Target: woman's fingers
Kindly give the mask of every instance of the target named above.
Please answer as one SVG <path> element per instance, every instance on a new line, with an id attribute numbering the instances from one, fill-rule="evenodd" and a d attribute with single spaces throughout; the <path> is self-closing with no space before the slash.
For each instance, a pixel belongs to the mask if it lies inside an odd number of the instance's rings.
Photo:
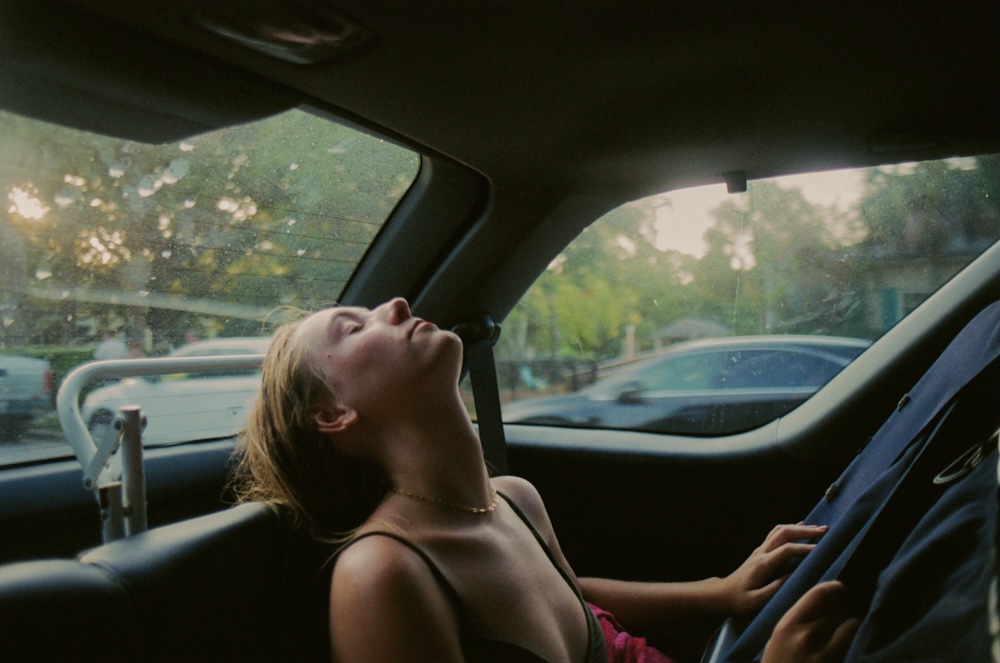
<path id="1" fill-rule="evenodd" d="M 789 561 L 798 558 L 804 557 L 815 548 L 815 544 L 791 543 L 786 543 L 779 547 L 769 553 L 769 563 L 775 568 L 779 568 Z"/>
<path id="2" fill-rule="evenodd" d="M 839 628 L 849 619 L 849 600 L 847 588 L 840 581 L 828 581 L 814 586 L 797 601 L 781 620 L 791 622 L 800 626 L 807 625 L 813 637 L 824 643 L 830 642 Z"/>
<path id="3" fill-rule="evenodd" d="M 850 618 L 840 624 L 836 629 L 828 644 L 829 658 L 834 661 L 840 661 L 845 658 L 856 634 L 861 622 L 860 618 Z"/>
<path id="4" fill-rule="evenodd" d="M 799 524 L 795 525 L 791 525 L 786 524 L 776 526 L 767 536 L 761 548 L 766 552 L 770 552 L 789 542 L 814 539 L 822 536 L 828 530 L 828 526 L 816 526 Z"/>
<path id="5" fill-rule="evenodd" d="M 842 660 L 849 648 L 859 624 L 859 619 L 849 617 L 849 604 L 847 590 L 841 582 L 832 581 L 817 585 L 804 594 L 780 620 L 765 650 L 764 661 L 813 661 L 825 663 Z"/>

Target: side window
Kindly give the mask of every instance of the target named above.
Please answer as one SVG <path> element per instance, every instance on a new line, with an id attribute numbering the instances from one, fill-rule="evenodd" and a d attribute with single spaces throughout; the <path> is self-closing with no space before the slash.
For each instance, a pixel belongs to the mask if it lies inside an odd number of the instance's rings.
<path id="1" fill-rule="evenodd" d="M 658 392 L 694 391 L 718 388 L 721 374 L 720 370 L 726 358 L 718 353 L 699 353 L 691 356 L 676 357 L 668 361 L 654 363 L 644 375 L 643 385 L 650 391 Z"/>
<path id="2" fill-rule="evenodd" d="M 722 186 L 668 192 L 626 204 L 591 224 L 550 265 L 509 316 L 496 351 L 505 422 L 622 429 L 698 435 L 726 435 L 759 426 L 794 409 L 933 292 L 1000 238 L 1000 157 L 989 155 L 752 181 L 746 193 L 729 195 Z"/>
<path id="3" fill-rule="evenodd" d="M 795 351 L 769 350 L 732 353 L 729 359 L 729 367 L 724 376 L 724 389 L 751 389 L 819 387 L 839 372 L 846 363 L 808 355 Z"/>
<path id="4" fill-rule="evenodd" d="M 275 117 L 163 145 L 149 145 L 95 135 L 0 111 L 0 318 L 0 465 L 73 455 L 61 436 L 53 401 L 63 376 L 92 359 L 259 354 L 267 348 L 263 322 L 284 307 L 315 309 L 335 302 L 376 235 L 417 174 L 420 159 L 416 154 L 299 109 Z M 242 428 L 247 406 L 259 387 L 257 373 L 135 377 L 92 386 L 82 397 L 81 410 L 92 431 L 102 432 L 122 405 L 139 403 L 148 421 L 143 441 L 154 445 L 229 436 Z"/>

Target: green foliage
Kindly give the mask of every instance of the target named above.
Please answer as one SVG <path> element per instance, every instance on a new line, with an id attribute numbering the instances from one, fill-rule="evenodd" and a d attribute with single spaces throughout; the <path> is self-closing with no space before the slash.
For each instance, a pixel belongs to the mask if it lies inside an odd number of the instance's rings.
<path id="1" fill-rule="evenodd" d="M 986 157 L 867 170 L 861 202 L 847 211 L 810 203 L 799 189 L 784 188 L 771 181 L 752 182 L 748 195 L 728 199 L 711 212 L 716 223 L 705 232 L 706 252 L 699 258 L 655 247 L 655 210 L 642 202 L 618 208 L 588 228 L 550 266 L 510 315 L 500 353 L 507 359 L 555 358 L 611 360 L 625 353 L 625 330 L 633 325 L 639 351 L 650 350 L 655 332 L 671 322 L 688 317 L 708 319 L 729 327 L 734 334 L 797 333 L 875 336 L 884 330 L 871 321 L 870 300 L 876 295 L 887 258 L 946 255 L 949 264 L 961 265 L 1000 237 L 1000 158 Z"/>
<path id="2" fill-rule="evenodd" d="M 69 130 L 0 112 L 0 187 L 8 213 L 0 218 L 0 253 L 8 269 L 3 277 L 5 328 L 0 342 L 71 340 L 80 334 L 77 324 L 87 320 L 99 327 L 125 325 L 128 336 L 141 338 L 147 328 L 168 343 L 175 343 L 189 327 L 213 333 L 247 333 L 253 321 L 279 305 L 314 307 L 334 301 L 384 221 L 414 177 L 418 163 L 414 155 L 331 122 L 295 110 L 268 120 L 191 138 L 172 145 L 145 145 Z"/>

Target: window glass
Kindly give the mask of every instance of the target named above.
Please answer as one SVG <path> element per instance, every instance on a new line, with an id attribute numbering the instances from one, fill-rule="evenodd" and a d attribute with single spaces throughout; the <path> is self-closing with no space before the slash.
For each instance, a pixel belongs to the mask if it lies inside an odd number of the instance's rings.
<path id="1" fill-rule="evenodd" d="M 645 370 L 641 372 L 640 382 L 644 388 L 654 392 L 665 391 L 680 391 L 710 389 L 719 387 L 721 367 L 726 358 L 718 353 L 698 353 L 693 355 L 673 357 L 670 361 L 653 363 Z"/>
<path id="2" fill-rule="evenodd" d="M 335 302 L 386 219 L 417 174 L 418 155 L 301 110 L 294 110 L 264 121 L 201 135 L 174 144 L 149 145 L 99 136 L 0 112 L 0 265 L 0 465 L 71 452 L 61 438 L 52 404 L 60 380 L 73 368 L 89 360 L 176 355 L 262 354 L 262 321 L 279 307 L 317 308 Z M 92 388 L 82 406 L 88 421 L 101 426 L 121 404 L 138 402 L 149 419 L 145 439 L 149 445 L 230 435 L 242 425 L 246 404 L 256 389 L 256 376 L 238 373 L 125 380 Z"/>
<path id="3" fill-rule="evenodd" d="M 508 318 L 496 352 L 505 422 L 643 430 L 696 435 L 729 434 L 759 426 L 795 408 L 881 335 L 1000 237 L 1000 158 L 985 156 L 751 181 L 745 194 L 729 194 L 720 186 L 665 193 L 626 204 L 593 223 L 554 260 Z M 697 399 L 683 392 L 677 390 L 700 389 Z"/>
<path id="4" fill-rule="evenodd" d="M 722 376 L 722 389 L 755 389 L 797 387 L 818 387 L 838 372 L 847 363 L 833 361 L 790 350 L 769 350 L 763 351 L 732 352 L 728 358 L 728 368 Z"/>

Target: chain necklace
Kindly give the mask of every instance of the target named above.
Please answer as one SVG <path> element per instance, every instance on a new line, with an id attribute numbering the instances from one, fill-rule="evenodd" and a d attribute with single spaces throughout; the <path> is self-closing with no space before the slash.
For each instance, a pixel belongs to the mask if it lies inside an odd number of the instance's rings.
<path id="1" fill-rule="evenodd" d="M 445 506 L 461 510 L 472 514 L 483 515 L 491 513 L 496 509 L 498 504 L 497 491 L 492 488 L 492 499 L 490 505 L 486 507 L 473 507 L 425 496 L 395 488 L 391 492 L 405 497 L 416 500 Z"/>

